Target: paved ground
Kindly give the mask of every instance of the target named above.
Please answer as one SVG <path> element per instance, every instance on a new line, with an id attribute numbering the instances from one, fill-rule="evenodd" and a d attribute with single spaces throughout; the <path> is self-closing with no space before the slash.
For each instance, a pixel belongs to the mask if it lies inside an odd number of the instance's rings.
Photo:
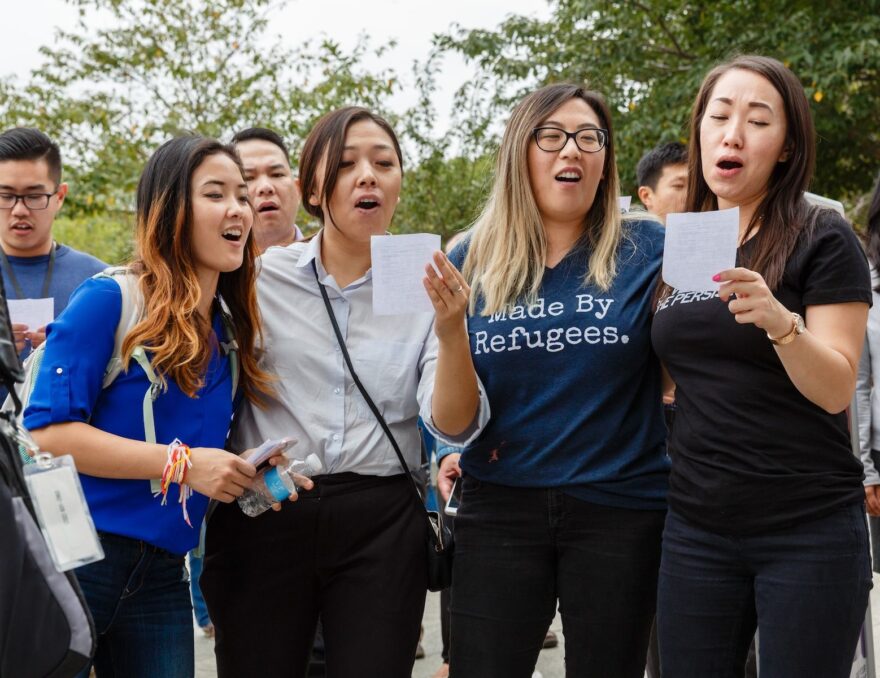
<path id="1" fill-rule="evenodd" d="M 426 657 L 415 662 L 412 678 L 430 678 L 443 662 L 440 657 L 441 645 L 439 607 L 439 594 L 429 593 L 426 603 L 423 646 L 426 652 Z M 561 619 L 558 615 L 551 627 L 559 635 L 560 643 L 557 648 L 542 651 L 537 667 L 543 678 L 563 678 L 564 674 L 563 666 L 564 646 L 561 625 Z M 196 655 L 196 678 L 214 678 L 216 674 L 213 651 L 213 641 L 204 637 L 200 630 L 196 629 L 195 641 Z"/>
<path id="2" fill-rule="evenodd" d="M 430 678 L 441 664 L 440 654 L 441 648 L 439 613 L 439 594 L 428 593 L 424 621 L 425 633 L 423 644 L 427 656 L 415 662 L 412 678 Z M 543 678 L 564 678 L 564 638 L 562 633 L 561 620 L 558 614 L 551 627 L 558 635 L 561 644 L 556 648 L 542 651 L 536 668 Z M 196 678 L 214 678 L 216 674 L 213 652 L 213 641 L 204 637 L 200 630 L 196 630 Z M 880 575 L 875 575 L 871 599 L 873 622 L 874 647 L 880 649 Z"/>

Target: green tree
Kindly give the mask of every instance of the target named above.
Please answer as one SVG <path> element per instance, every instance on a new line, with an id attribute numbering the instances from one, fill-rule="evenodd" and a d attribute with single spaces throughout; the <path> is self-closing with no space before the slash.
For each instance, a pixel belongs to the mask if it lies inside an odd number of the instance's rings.
<path id="1" fill-rule="evenodd" d="M 81 251 L 89 252 L 110 265 L 118 265 L 129 261 L 133 252 L 133 237 L 134 219 L 130 213 L 109 212 L 105 214 L 94 214 L 77 217 L 62 216 L 56 219 L 53 226 L 53 235 L 57 241 Z"/>
<path id="2" fill-rule="evenodd" d="M 514 100 L 537 85 L 562 80 L 582 81 L 605 94 L 614 110 L 623 191 L 634 191 L 634 166 L 642 153 L 660 142 L 686 138 L 689 112 L 702 78 L 713 65 L 735 53 L 760 53 L 783 60 L 800 78 L 811 103 L 819 137 L 815 191 L 853 203 L 856 197 L 869 189 L 880 162 L 880 1 L 818 3 L 811 0 L 782 0 L 772 3 L 750 0 L 711 4 L 694 0 L 551 0 L 552 16 L 547 21 L 511 15 L 496 30 L 467 30 L 460 27 L 437 39 L 438 50 L 458 52 L 495 78 L 495 90 L 485 90 L 498 109 L 506 114 Z"/>
<path id="3" fill-rule="evenodd" d="M 153 149 L 170 137 L 186 130 L 227 139 L 235 129 L 255 125 L 276 128 L 295 149 L 315 119 L 328 110 L 347 104 L 361 104 L 380 110 L 397 87 L 395 74 L 389 68 L 367 73 L 361 64 L 367 56 L 383 56 L 388 46 L 373 50 L 364 38 L 350 53 L 329 39 L 289 49 L 278 36 L 273 44 L 267 35 L 268 19 L 287 3 L 270 0 L 67 0 L 80 9 L 79 23 L 72 31 L 59 31 L 52 45 L 41 48 L 44 61 L 23 86 L 0 82 L 0 128 L 28 124 L 41 128 L 60 143 L 65 155 L 65 173 L 73 188 L 64 213 L 79 220 L 86 215 L 104 215 L 103 228 L 115 220 L 121 233 L 131 226 L 124 213 L 132 211 L 134 190 L 140 171 Z M 96 12 L 103 14 L 102 29 L 94 29 Z M 115 244 L 108 253 L 95 252 L 108 258 L 115 258 Z"/>
<path id="4" fill-rule="evenodd" d="M 432 98 L 436 90 L 436 77 L 441 65 L 442 53 L 434 51 L 424 64 L 415 63 L 414 70 L 419 100 L 401 119 L 403 136 L 406 142 L 408 164 L 412 166 L 406 175 L 402 201 L 395 218 L 395 229 L 407 232 L 430 232 L 439 234 L 445 240 L 470 226 L 477 217 L 491 186 L 496 139 L 493 130 L 495 107 L 483 94 L 486 85 L 485 78 L 478 78 L 465 84 L 455 95 L 449 129 L 441 134 L 435 133 L 434 124 L 437 116 Z"/>

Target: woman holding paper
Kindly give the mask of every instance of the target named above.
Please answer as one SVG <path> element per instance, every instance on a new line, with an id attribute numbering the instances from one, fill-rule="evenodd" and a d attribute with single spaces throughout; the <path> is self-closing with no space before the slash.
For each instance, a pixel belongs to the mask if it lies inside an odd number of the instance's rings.
<path id="1" fill-rule="evenodd" d="M 618 204 L 618 180 L 610 112 L 600 95 L 575 85 L 557 84 L 532 92 L 515 106 L 497 156 L 495 184 L 486 207 L 463 244 L 450 255 L 472 287 L 468 325 L 475 365 L 492 405 L 492 421 L 460 454 L 450 454 L 441 461 L 441 482 L 448 494 L 451 478 L 463 470 L 462 503 L 456 517 L 456 553 L 453 579 L 450 674 L 458 678 L 530 677 L 559 603 L 566 639 L 566 666 L 569 676 L 643 677 L 646 651 L 653 618 L 667 477 L 659 363 L 650 348 L 650 307 L 664 241 L 661 224 L 622 217 Z"/>
<path id="2" fill-rule="evenodd" d="M 848 677 L 871 584 L 861 465 L 852 453 L 845 411 L 853 396 L 871 292 L 867 260 L 850 226 L 837 213 L 809 206 L 804 198 L 815 164 L 815 135 L 803 86 L 789 69 L 774 59 L 744 55 L 713 69 L 703 81 L 692 111 L 689 157 L 689 212 L 739 207 L 739 245 L 736 268 L 717 272 L 718 294 L 677 300 L 675 290 L 663 289 L 652 331 L 654 345 L 676 385 L 677 418 L 668 445 L 673 464 L 658 597 L 658 626 L 663 678 L 742 675 L 747 649 L 757 627 L 759 634 L 759 675 Z"/>
<path id="3" fill-rule="evenodd" d="M 358 377 L 388 425 L 411 470 L 421 466 L 418 418 L 451 442 L 468 442 L 483 428 L 489 413 L 472 365 L 464 321 L 468 285 L 440 251 L 432 257 L 442 279 L 429 264 L 423 281 L 416 278 L 413 285 L 425 287 L 435 313 L 376 315 L 371 238 L 387 234 L 400 194 L 403 174 L 401 149 L 388 122 L 363 108 L 351 107 L 325 114 L 308 135 L 300 158 L 299 179 L 306 210 L 324 226 L 311 241 L 268 250 L 263 258 L 257 293 L 264 320 L 263 367 L 278 375 L 277 398 L 266 408 L 243 406 L 234 441 L 237 447 L 290 435 L 298 439 L 292 455 L 319 454 L 326 473 L 315 478 L 315 489 L 301 494 L 298 502 L 252 519 L 233 506 L 219 506 L 208 524 L 202 589 L 215 625 L 219 676 L 305 676 L 316 622 L 321 616 L 328 676 L 335 678 L 362 676 L 410 677 L 419 636 L 427 583 L 425 514 L 385 432 L 353 380 L 331 322 L 332 311 Z"/>
<path id="4" fill-rule="evenodd" d="M 89 508 L 100 536 L 105 558 L 75 570 L 95 622 L 98 640 L 94 663 L 97 676 L 180 678 L 194 675 L 193 621 L 184 554 L 196 547 L 209 498 L 232 503 L 249 485 L 256 471 L 250 463 L 224 450 L 235 396 L 257 401 L 271 393 L 271 376 L 258 368 L 253 349 L 259 326 L 255 286 L 255 247 L 251 232 L 254 216 L 240 162 L 232 148 L 194 134 L 169 140 L 151 156 L 138 183 L 136 207 L 136 257 L 126 273 L 89 279 L 77 289 L 64 312 L 48 329 L 45 351 L 24 421 L 43 450 L 74 456 Z M 108 384 L 106 373 L 118 359 L 125 368 Z M 224 346 L 236 344 L 239 369 Z"/>

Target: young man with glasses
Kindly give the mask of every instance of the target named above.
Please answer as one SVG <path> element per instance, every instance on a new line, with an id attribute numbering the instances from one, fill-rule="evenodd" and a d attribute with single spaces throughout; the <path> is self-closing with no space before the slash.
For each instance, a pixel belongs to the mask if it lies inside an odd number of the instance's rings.
<path id="1" fill-rule="evenodd" d="M 53 318 L 63 311 L 71 294 L 81 282 L 105 268 L 106 264 L 92 256 L 55 242 L 52 235 L 53 222 L 67 195 L 68 185 L 61 181 L 61 158 L 58 146 L 39 130 L 28 128 L 12 128 L 0 134 L 0 265 L 7 299 L 52 299 Z M 11 311 L 16 348 L 22 353 L 38 346 L 46 339 L 46 325 L 31 327 L 16 320 L 16 312 Z"/>

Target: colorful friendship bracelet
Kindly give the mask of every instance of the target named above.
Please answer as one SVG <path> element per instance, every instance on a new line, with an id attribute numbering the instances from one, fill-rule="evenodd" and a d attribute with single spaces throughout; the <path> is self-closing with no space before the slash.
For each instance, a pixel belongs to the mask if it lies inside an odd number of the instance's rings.
<path id="1" fill-rule="evenodd" d="M 192 488 L 184 484 L 187 471 L 192 465 L 190 448 L 176 437 L 167 447 L 167 459 L 160 483 L 160 489 L 154 496 L 162 495 L 161 505 L 166 505 L 167 499 L 167 493 L 172 483 L 177 483 L 179 487 L 179 501 L 185 522 L 192 527 L 187 508 L 187 500 L 192 496 Z"/>

